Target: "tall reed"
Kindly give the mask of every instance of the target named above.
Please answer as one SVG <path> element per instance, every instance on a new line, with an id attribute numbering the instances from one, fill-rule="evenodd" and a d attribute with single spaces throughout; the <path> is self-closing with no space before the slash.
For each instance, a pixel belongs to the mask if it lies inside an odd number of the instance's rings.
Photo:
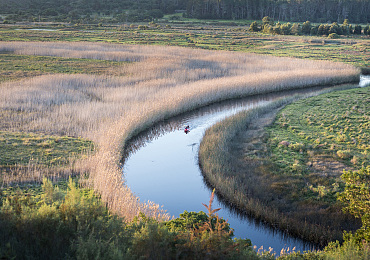
<path id="1" fill-rule="evenodd" d="M 219 51 L 196 50 L 176 47 L 123 45 L 82 43 L 0 42 L 0 51 L 12 52 L 16 54 L 45 55 L 66 57 L 131 61 L 119 68 L 126 77 L 79 75 L 46 75 L 20 81 L 0 84 L 1 93 L 0 102 L 2 123 L 1 130 L 14 131 L 36 132 L 60 135 L 79 136 L 91 139 L 96 145 L 96 153 L 83 162 L 83 169 L 90 177 L 88 183 L 98 192 L 111 210 L 130 220 L 141 211 L 148 215 L 159 219 L 168 218 L 158 205 L 142 202 L 124 185 L 119 164 L 122 150 L 126 142 L 137 133 L 161 120 L 216 101 L 238 97 L 317 85 L 359 81 L 359 70 L 347 65 L 323 61 L 312 61 Z"/>

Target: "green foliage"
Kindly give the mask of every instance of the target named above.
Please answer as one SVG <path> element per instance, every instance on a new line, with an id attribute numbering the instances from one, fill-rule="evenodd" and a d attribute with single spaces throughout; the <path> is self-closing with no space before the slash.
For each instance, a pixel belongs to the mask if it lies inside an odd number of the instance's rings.
<path id="1" fill-rule="evenodd" d="M 361 218 L 362 224 L 361 229 L 356 232 L 356 239 L 360 241 L 364 240 L 370 243 L 370 205 L 369 201 L 370 195 L 370 166 L 356 171 L 346 171 L 341 177 L 345 184 L 345 188 L 343 192 L 339 195 L 338 199 L 343 202 L 345 206 L 343 210 L 352 214 L 357 218 Z"/>
<path id="2" fill-rule="evenodd" d="M 329 243 L 319 255 L 323 258 L 332 260 L 343 259 L 343 260 L 348 259 L 361 260 L 370 258 L 370 252 L 369 243 L 364 241 L 358 241 L 352 234 L 344 232 L 344 241 L 342 245 L 337 241 Z"/>
<path id="3" fill-rule="evenodd" d="M 80 189 L 71 178 L 67 185 L 54 185 L 50 180 L 44 179 L 41 187 L 29 189 L 13 189 L 1 190 L 2 202 L 0 209 L 0 258 L 33 259 L 47 259 L 51 256 L 55 259 L 198 259 L 212 258 L 241 259 L 246 256 L 250 259 L 259 259 L 258 255 L 252 250 L 250 240 L 246 239 L 232 239 L 232 232 L 227 222 L 219 218 L 212 208 L 212 199 L 207 207 L 212 215 L 208 215 L 203 212 L 184 212 L 180 218 L 161 223 L 142 214 L 131 223 L 126 224 L 120 217 L 110 215 L 106 208 L 91 190 Z"/>
<path id="4" fill-rule="evenodd" d="M 330 33 L 328 36 L 329 39 L 335 39 L 339 38 L 338 34 L 336 33 Z"/>
<path id="5" fill-rule="evenodd" d="M 307 0 L 297 1 L 292 1 L 284 0 L 280 1 L 266 0 L 260 3 L 251 0 L 231 1 L 224 0 L 205 2 L 198 0 L 172 1 L 162 0 L 131 1 L 127 0 L 113 0 L 105 1 L 101 0 L 91 1 L 79 1 L 65 0 L 62 4 L 55 0 L 41 0 L 36 2 L 15 0 L 11 1 L 2 0 L 0 3 L 2 14 L 8 14 L 5 20 L 14 21 L 63 21 L 68 22 L 75 21 L 96 24 L 103 19 L 106 22 L 113 23 L 117 21 L 116 16 L 124 14 L 124 19 L 120 21 L 147 21 L 162 18 L 164 14 L 175 14 L 170 16 L 179 17 L 175 13 L 175 10 L 182 10 L 186 11 L 183 15 L 190 18 L 207 19 L 227 19 L 231 20 L 246 19 L 250 20 L 255 19 L 260 19 L 262 14 L 272 17 L 278 17 L 288 21 L 298 21 L 310 19 L 315 22 L 343 20 L 348 17 L 351 21 L 361 22 L 365 22 L 369 21 L 369 5 L 367 1 L 363 1 L 349 0 L 344 2 L 340 1 L 331 1 L 327 0 L 316 2 Z"/>
<path id="6" fill-rule="evenodd" d="M 67 191 L 62 191 L 56 187 L 53 188 L 50 181 L 44 180 L 41 195 L 26 193 L 19 190 L 13 195 L 9 195 L 3 198 L 3 202 L 0 211 L 0 225 L 1 235 L 0 252 L 8 252 L 9 255 L 22 259 L 30 257 L 47 258 L 52 255 L 55 259 L 62 258 L 69 254 L 72 254 L 71 243 L 77 239 L 79 235 L 79 230 L 86 230 L 87 227 L 94 226 L 95 232 L 105 232 L 102 228 L 98 229 L 99 218 L 110 219 L 105 207 L 99 203 L 99 200 L 90 192 L 85 194 L 82 190 L 77 189 L 74 182 L 70 180 Z M 10 244 L 11 251 L 6 249 L 6 243 Z"/>
<path id="7" fill-rule="evenodd" d="M 301 30 L 303 34 L 309 35 L 311 32 L 312 25 L 311 25 L 310 21 L 307 21 L 303 23 L 302 26 Z"/>
<path id="8" fill-rule="evenodd" d="M 363 33 L 364 31 L 364 35 L 370 35 L 370 26 L 368 25 L 367 24 L 364 28 Z"/>
<path id="9" fill-rule="evenodd" d="M 273 25 L 274 23 L 273 19 L 267 16 L 263 17 L 262 20 L 263 26 L 268 25 Z"/>
<path id="10" fill-rule="evenodd" d="M 165 224 L 170 230 L 179 231 L 185 231 L 193 228 L 197 229 L 198 228 L 205 223 L 208 219 L 208 218 L 207 214 L 202 211 L 198 212 L 189 212 L 185 210 L 183 213 L 181 213 L 179 217 L 175 219 L 173 219 L 165 223 Z"/>
<path id="11" fill-rule="evenodd" d="M 143 30 L 144 30 L 148 29 L 148 26 L 144 25 L 140 25 L 139 24 L 138 29 Z"/>
<path id="12" fill-rule="evenodd" d="M 362 32 L 362 26 L 360 25 L 355 25 L 353 33 L 356 34 L 360 35 Z"/>
<path id="13" fill-rule="evenodd" d="M 249 28 L 250 31 L 255 32 L 259 31 L 258 23 L 255 21 L 253 22 L 252 22 Z"/>
<path id="14" fill-rule="evenodd" d="M 176 253 L 176 243 L 178 246 L 179 242 L 177 236 L 177 232 L 170 231 L 167 227 L 155 221 L 156 220 L 149 219 L 140 225 L 141 227 L 133 234 L 132 245 L 131 253 L 137 258 L 152 259 L 171 259 Z"/>
<path id="15" fill-rule="evenodd" d="M 291 31 L 291 24 L 289 23 L 288 23 L 281 25 L 280 29 L 281 33 L 281 34 L 285 35 L 289 35 Z"/>

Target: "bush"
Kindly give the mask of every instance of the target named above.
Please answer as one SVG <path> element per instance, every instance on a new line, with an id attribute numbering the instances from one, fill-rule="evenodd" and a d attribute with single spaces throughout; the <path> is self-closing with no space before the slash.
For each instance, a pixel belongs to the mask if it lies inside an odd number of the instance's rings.
<path id="1" fill-rule="evenodd" d="M 329 39 L 335 39 L 339 38 L 339 35 L 336 33 L 330 33 L 328 36 Z"/>
<path id="2" fill-rule="evenodd" d="M 370 194 L 370 167 L 360 169 L 359 171 L 345 171 L 341 178 L 346 183 L 345 190 L 339 195 L 338 199 L 343 202 L 345 206 L 343 210 L 352 214 L 357 218 L 361 218 L 362 224 L 361 229 L 357 230 L 355 238 L 359 244 L 365 241 L 370 244 L 370 206 L 369 202 Z"/>
<path id="3" fill-rule="evenodd" d="M 338 150 L 337 152 L 337 156 L 342 159 L 347 159 L 353 156 L 352 155 L 352 154 L 350 150 Z"/>
<path id="4" fill-rule="evenodd" d="M 311 33 L 311 29 L 312 27 L 310 22 L 308 21 L 307 21 L 303 23 L 301 28 L 301 32 L 304 34 L 309 35 Z"/>
<path id="5" fill-rule="evenodd" d="M 359 35 L 362 33 L 362 26 L 360 25 L 356 25 L 354 28 L 354 29 L 353 33 Z"/>
<path id="6" fill-rule="evenodd" d="M 144 30 L 148 29 L 148 26 L 144 25 L 140 25 L 139 24 L 138 29 L 143 30 Z"/>
<path id="7" fill-rule="evenodd" d="M 252 22 L 252 23 L 249 28 L 250 31 L 254 32 L 258 32 L 259 30 L 258 25 L 256 21 Z"/>
<path id="8" fill-rule="evenodd" d="M 232 230 L 227 222 L 214 214 L 220 209 L 212 209 L 213 192 L 209 204 L 205 205 L 208 210 L 208 214 L 201 212 L 185 212 L 181 214 L 180 218 L 161 223 L 142 214 L 132 222 L 127 224 L 119 217 L 110 215 L 107 209 L 95 195 L 93 191 L 77 188 L 75 182 L 70 179 L 67 190 L 63 190 L 53 185 L 51 181 L 44 179 L 41 191 L 32 195 L 19 190 L 5 197 L 0 208 L 0 259 L 49 259 L 52 255 L 53 259 L 162 259 L 175 259 L 238 258 L 258 259 L 257 254 L 252 250 L 250 240 L 246 239 L 232 240 Z"/>

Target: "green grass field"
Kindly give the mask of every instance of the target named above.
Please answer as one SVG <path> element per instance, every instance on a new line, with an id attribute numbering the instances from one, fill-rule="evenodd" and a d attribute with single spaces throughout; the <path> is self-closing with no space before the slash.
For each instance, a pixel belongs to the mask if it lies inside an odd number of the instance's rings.
<path id="1" fill-rule="evenodd" d="M 0 131 L 0 168 L 6 168 L 7 167 L 28 165 L 30 163 L 47 166 L 62 166 L 68 164 L 71 160 L 81 156 L 81 155 L 91 151 L 93 148 L 92 142 L 81 138 L 51 136 L 29 133 L 19 133 Z"/>
<path id="2" fill-rule="evenodd" d="M 269 158 L 273 163 L 274 175 L 287 175 L 294 179 L 300 180 L 299 189 L 289 193 L 292 198 L 302 200 L 316 200 L 330 202 L 336 202 L 336 193 L 343 189 L 343 184 L 340 179 L 343 169 L 350 170 L 356 170 L 369 165 L 370 159 L 370 88 L 361 88 L 338 92 L 334 92 L 302 100 L 288 106 L 280 112 L 273 126 L 268 129 L 271 154 Z M 283 182 L 278 189 L 283 189 Z"/>
<path id="3" fill-rule="evenodd" d="M 44 74 L 61 73 L 74 74 L 78 73 L 91 74 L 114 74 L 114 68 L 122 65 L 125 62 L 120 62 L 103 60 L 81 59 L 42 56 L 26 55 L 20 55 L 9 53 L 0 53 L 0 82 L 12 80 L 18 80 L 24 77 L 30 77 Z"/>
<path id="4" fill-rule="evenodd" d="M 294 57 L 308 59 L 320 59 L 337 61 L 352 64 L 359 67 L 368 67 L 370 54 L 369 50 L 369 42 L 367 38 L 361 37 L 342 38 L 334 40 L 329 40 L 324 37 L 294 36 L 282 36 L 248 32 L 249 27 L 242 24 L 231 26 L 226 23 L 218 23 L 211 25 L 205 22 L 202 24 L 172 24 L 170 28 L 165 28 L 166 23 L 160 24 L 162 28 L 157 28 L 139 29 L 137 23 L 132 29 L 128 25 L 116 26 L 96 27 L 92 25 L 81 25 L 61 27 L 57 26 L 52 27 L 48 26 L 47 29 L 53 29 L 56 31 L 51 31 L 29 30 L 33 28 L 29 26 L 6 26 L 0 27 L 0 36 L 3 41 L 71 41 L 106 42 L 129 44 L 147 44 L 181 46 L 214 50 L 223 50 L 249 52 L 269 55 Z"/>

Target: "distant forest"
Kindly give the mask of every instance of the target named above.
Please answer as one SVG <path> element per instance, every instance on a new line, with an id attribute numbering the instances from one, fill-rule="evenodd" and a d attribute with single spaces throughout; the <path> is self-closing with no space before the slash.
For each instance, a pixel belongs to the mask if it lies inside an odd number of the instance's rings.
<path id="1" fill-rule="evenodd" d="M 51 20 L 74 20 L 89 17 L 95 14 L 105 15 L 109 15 L 115 18 L 115 21 L 121 22 L 126 21 L 130 22 L 141 21 L 147 21 L 151 19 L 160 18 L 165 14 L 171 14 L 177 12 L 183 12 L 186 17 L 204 19 L 226 19 L 235 20 L 240 19 L 259 20 L 266 16 L 268 16 L 277 21 L 301 22 L 308 21 L 321 23 L 332 22 L 342 23 L 346 18 L 352 23 L 370 23 L 370 0 L 0 0 L 0 14 L 7 14 L 13 20 L 21 20 L 40 19 L 40 17 Z"/>

